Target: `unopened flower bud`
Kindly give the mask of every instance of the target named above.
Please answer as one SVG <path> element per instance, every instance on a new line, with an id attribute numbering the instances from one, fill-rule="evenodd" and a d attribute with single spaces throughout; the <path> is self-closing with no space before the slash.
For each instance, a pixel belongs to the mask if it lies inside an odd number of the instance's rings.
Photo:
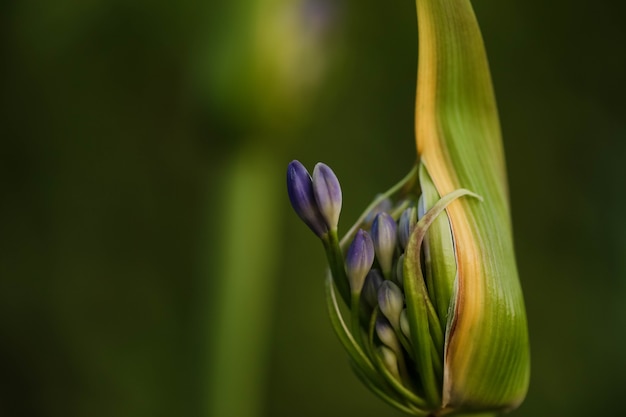
<path id="1" fill-rule="evenodd" d="M 328 232 L 328 228 L 319 210 L 314 194 L 312 181 L 311 177 L 305 167 L 299 161 L 295 160 L 289 164 L 287 172 L 287 186 L 289 198 L 293 208 L 296 213 L 318 237 L 322 237 Z"/>
<path id="2" fill-rule="evenodd" d="M 326 165 L 322 163 L 318 163 L 314 168 L 312 179 L 314 195 L 320 212 L 326 223 L 327 227 L 331 230 L 336 230 L 342 205 L 342 194 L 339 182 L 333 171 Z"/>
<path id="3" fill-rule="evenodd" d="M 388 320 L 383 317 L 379 316 L 376 320 L 375 328 L 377 336 L 384 345 L 394 350 L 394 351 L 399 348 L 399 343 L 396 335 Z"/>
<path id="4" fill-rule="evenodd" d="M 362 289 L 365 279 L 372 266 L 374 259 L 374 248 L 372 240 L 368 233 L 361 229 L 359 229 L 355 237 L 346 254 L 346 273 L 350 283 L 351 289 L 353 293 L 360 293 Z"/>
<path id="5" fill-rule="evenodd" d="M 397 225 L 393 218 L 388 213 L 384 212 L 376 216 L 372 225 L 372 238 L 377 258 L 382 270 L 384 276 L 387 278 L 391 270 L 397 237 Z"/>
<path id="6" fill-rule="evenodd" d="M 365 301 L 370 308 L 376 307 L 378 303 L 378 291 L 384 280 L 380 272 L 376 269 L 371 269 L 368 273 L 366 277 L 361 296 Z"/>
<path id="7" fill-rule="evenodd" d="M 417 221 L 417 215 L 415 207 L 408 207 L 402 214 L 399 221 L 398 230 L 398 240 L 403 251 L 408 243 L 410 235 Z"/>
<path id="8" fill-rule="evenodd" d="M 400 379 L 400 376 L 398 366 L 398 360 L 396 354 L 389 348 L 385 346 L 380 346 L 378 350 L 384 365 L 390 373 L 398 379 Z"/>
<path id="9" fill-rule="evenodd" d="M 398 329 L 400 324 L 400 317 L 404 304 L 404 297 L 401 289 L 392 281 L 385 280 L 379 289 L 378 296 L 378 302 L 381 311 L 391 324 L 394 329 Z"/>

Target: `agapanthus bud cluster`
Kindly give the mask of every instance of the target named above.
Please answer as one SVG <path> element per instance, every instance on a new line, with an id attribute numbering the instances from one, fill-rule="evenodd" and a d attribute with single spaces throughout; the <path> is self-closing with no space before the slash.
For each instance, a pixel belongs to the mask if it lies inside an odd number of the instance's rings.
<path id="1" fill-rule="evenodd" d="M 457 267 L 454 237 L 446 210 L 451 203 L 463 196 L 479 197 L 468 190 L 460 189 L 439 197 L 424 167 L 412 169 L 408 176 L 386 193 L 378 196 L 340 241 L 337 234 L 342 194 L 338 179 L 328 165 L 317 164 L 311 177 L 304 166 L 294 160 L 288 167 L 287 184 L 293 209 L 323 242 L 329 265 L 329 277 L 326 282 L 328 307 L 333 327 L 351 358 L 354 370 L 371 390 L 395 407 L 415 416 L 438 416 L 461 410 L 473 410 L 474 402 L 453 403 L 450 399 L 460 396 L 452 389 L 458 389 L 461 395 L 466 395 L 462 384 L 449 378 L 455 370 L 444 360 L 452 335 L 459 330 L 454 321 Z M 508 404 L 494 406 L 483 398 L 479 410 L 505 409 Z M 345 308 L 340 308 L 340 298 Z"/>
<path id="2" fill-rule="evenodd" d="M 417 196 L 408 194 L 394 202 L 393 195 L 379 195 L 340 243 L 337 237 L 337 228 L 341 206 L 342 194 L 338 179 L 329 167 L 320 163 L 315 166 L 312 177 L 300 162 L 294 161 L 289 164 L 287 175 L 287 186 L 292 205 L 297 214 L 324 243 L 330 266 L 331 291 L 337 288 L 344 302 L 351 313 L 349 334 L 361 352 L 364 367 L 376 372 L 367 378 L 378 380 L 375 384 L 384 386 L 391 385 L 405 393 L 415 393 L 411 407 L 428 407 L 426 400 L 419 400 L 418 392 L 424 391 L 418 370 L 413 343 L 433 344 L 433 338 L 417 341 L 411 340 L 404 283 L 406 251 L 412 234 L 417 225 L 419 209 Z M 443 377 L 441 370 L 442 340 L 437 338 L 436 354 L 439 372 L 436 378 L 440 382 Z"/>

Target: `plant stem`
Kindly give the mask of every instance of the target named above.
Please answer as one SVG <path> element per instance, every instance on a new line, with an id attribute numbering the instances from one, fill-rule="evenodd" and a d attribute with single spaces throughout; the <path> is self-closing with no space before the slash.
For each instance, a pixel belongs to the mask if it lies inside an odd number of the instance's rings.
<path id="1" fill-rule="evenodd" d="M 231 417 L 256 417 L 262 414 L 263 392 L 265 385 L 272 305 L 277 263 L 277 240 L 279 225 L 278 204 L 280 197 L 279 183 L 280 173 L 275 171 L 280 164 L 275 162 L 272 154 L 261 148 L 250 147 L 241 151 L 224 170 L 221 198 L 212 200 L 222 202 L 221 213 L 213 219 L 213 246 L 219 250 L 217 273 L 209 278 L 217 281 L 217 291 L 210 297 L 216 304 L 208 324 L 210 351 L 208 416 Z"/>

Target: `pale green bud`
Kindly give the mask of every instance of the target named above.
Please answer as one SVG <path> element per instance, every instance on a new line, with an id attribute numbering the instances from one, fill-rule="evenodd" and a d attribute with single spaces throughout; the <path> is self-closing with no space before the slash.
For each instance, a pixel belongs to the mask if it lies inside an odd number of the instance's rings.
<path id="1" fill-rule="evenodd" d="M 378 301 L 380 309 L 394 329 L 399 329 L 400 323 L 400 315 L 402 311 L 404 303 L 404 299 L 402 291 L 393 281 L 385 280 L 379 289 L 378 296 Z"/>

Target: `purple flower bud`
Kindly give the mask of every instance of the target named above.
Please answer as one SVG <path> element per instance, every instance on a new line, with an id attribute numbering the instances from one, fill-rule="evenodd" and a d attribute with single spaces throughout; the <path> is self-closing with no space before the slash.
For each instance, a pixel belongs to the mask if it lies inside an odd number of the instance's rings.
<path id="1" fill-rule="evenodd" d="M 330 230 L 336 230 L 342 205 L 342 194 L 339 182 L 333 171 L 326 165 L 322 163 L 318 163 L 314 168 L 312 179 L 315 199 L 320 212 Z"/>
<path id="2" fill-rule="evenodd" d="M 362 289 L 366 276 L 370 270 L 374 259 L 374 249 L 372 241 L 368 233 L 361 229 L 359 229 L 355 237 L 346 254 L 346 272 L 350 283 L 351 289 L 353 293 L 360 293 Z"/>
<path id="3" fill-rule="evenodd" d="M 377 259 L 381 267 L 384 276 L 387 277 L 391 270 L 397 237 L 397 226 L 393 218 L 387 213 L 383 212 L 378 214 L 374 220 L 371 231 Z"/>
<path id="4" fill-rule="evenodd" d="M 306 168 L 298 161 L 294 160 L 289 164 L 287 172 L 287 186 L 289 198 L 293 208 L 296 213 L 319 238 L 327 233 L 328 229 L 326 224 L 320 212 L 315 199 L 313 188 L 312 180 Z"/>
<path id="5" fill-rule="evenodd" d="M 401 312 L 402 312 L 404 305 L 404 298 L 402 290 L 392 281 L 387 280 L 384 281 L 379 290 L 378 299 L 380 310 L 389 321 L 394 329 L 399 329 Z"/>
<path id="6" fill-rule="evenodd" d="M 369 306 L 373 308 L 377 306 L 378 302 L 378 291 L 380 286 L 384 280 L 380 272 L 376 269 L 371 269 L 368 273 L 366 277 L 361 296 Z"/>
<path id="7" fill-rule="evenodd" d="M 398 228 L 398 240 L 403 250 L 405 249 L 407 245 L 412 231 L 414 227 L 417 222 L 417 215 L 415 207 L 408 207 L 402 214 L 399 221 Z"/>

